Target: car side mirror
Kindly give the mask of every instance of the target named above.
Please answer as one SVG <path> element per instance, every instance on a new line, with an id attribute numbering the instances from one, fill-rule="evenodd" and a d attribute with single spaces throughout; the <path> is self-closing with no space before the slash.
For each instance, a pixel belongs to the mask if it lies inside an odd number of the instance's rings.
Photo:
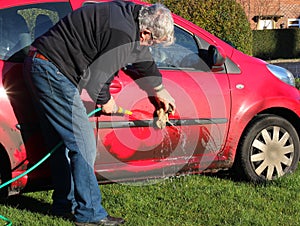
<path id="1" fill-rule="evenodd" d="M 210 45 L 208 49 L 208 53 L 210 64 L 211 70 L 214 72 L 216 72 L 224 70 L 224 68 L 223 66 L 226 59 L 226 54 L 222 47 L 218 46 Z"/>

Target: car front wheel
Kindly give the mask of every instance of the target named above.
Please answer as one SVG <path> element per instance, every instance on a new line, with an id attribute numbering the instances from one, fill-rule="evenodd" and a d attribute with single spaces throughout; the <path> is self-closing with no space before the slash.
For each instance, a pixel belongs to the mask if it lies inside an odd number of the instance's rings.
<path id="1" fill-rule="evenodd" d="M 269 180 L 273 180 L 295 171 L 297 167 L 299 159 L 299 138 L 295 129 L 291 123 L 281 117 L 273 115 L 260 115 L 255 118 L 247 128 L 243 134 L 237 151 L 236 162 L 238 175 L 246 179 L 256 183 L 264 182 Z"/>

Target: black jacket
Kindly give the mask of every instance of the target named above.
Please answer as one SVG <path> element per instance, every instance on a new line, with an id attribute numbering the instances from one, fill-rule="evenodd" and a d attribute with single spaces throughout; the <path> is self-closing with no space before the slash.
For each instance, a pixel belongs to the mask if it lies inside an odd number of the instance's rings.
<path id="1" fill-rule="evenodd" d="M 99 104 L 104 104 L 110 99 L 109 86 L 116 72 L 120 69 L 128 64 L 132 64 L 138 71 L 141 76 L 145 78 L 147 83 L 154 87 L 162 83 L 161 75 L 154 62 L 148 47 L 139 46 L 139 36 L 138 15 L 141 5 L 137 5 L 129 2 L 116 1 L 89 5 L 76 10 L 70 13 L 47 32 L 34 41 L 33 46 L 37 48 L 39 52 L 46 56 L 49 60 L 57 66 L 62 73 L 66 76 L 80 89 L 85 88 L 93 100 Z"/>

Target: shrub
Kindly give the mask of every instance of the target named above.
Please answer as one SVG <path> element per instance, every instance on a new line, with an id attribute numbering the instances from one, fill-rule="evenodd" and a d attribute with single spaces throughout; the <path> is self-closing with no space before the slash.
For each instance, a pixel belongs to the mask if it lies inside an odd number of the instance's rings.
<path id="1" fill-rule="evenodd" d="M 252 55 L 252 33 L 249 22 L 243 9 L 235 0 L 218 0 L 220 1 L 212 0 L 165 0 L 161 2 L 167 7 L 174 13 L 192 22 L 213 34 L 218 37 L 231 44 L 241 51 L 247 54 Z M 148 0 L 148 2 L 154 3 L 158 0 Z"/>
<path id="2" fill-rule="evenodd" d="M 296 78 L 296 89 L 297 87 L 300 91 L 300 78 Z"/>
<path id="3" fill-rule="evenodd" d="M 257 57 L 265 60 L 269 60 L 281 58 L 285 59 L 298 58 L 300 57 L 300 29 L 273 29 L 271 30 L 257 30 L 253 31 L 253 38 L 254 42 L 253 47 L 253 55 Z"/>

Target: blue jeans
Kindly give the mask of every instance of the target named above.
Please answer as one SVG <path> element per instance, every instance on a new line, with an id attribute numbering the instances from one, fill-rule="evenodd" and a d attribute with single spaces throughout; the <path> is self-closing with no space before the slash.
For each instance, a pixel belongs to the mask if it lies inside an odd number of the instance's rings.
<path id="1" fill-rule="evenodd" d="M 24 75 L 30 90 L 32 90 L 33 96 L 38 103 L 37 108 L 47 148 L 51 151 L 58 143 L 62 141 L 62 145 L 51 155 L 51 167 L 54 185 L 53 202 L 53 213 L 59 215 L 69 212 L 74 211 L 76 222 L 96 222 L 106 217 L 107 213 L 101 204 L 101 194 L 94 171 L 94 164 L 97 150 L 94 132 L 89 120 L 78 90 L 76 86 L 65 76 L 61 73 L 55 65 L 50 62 L 35 58 L 28 57 L 25 61 Z"/>

